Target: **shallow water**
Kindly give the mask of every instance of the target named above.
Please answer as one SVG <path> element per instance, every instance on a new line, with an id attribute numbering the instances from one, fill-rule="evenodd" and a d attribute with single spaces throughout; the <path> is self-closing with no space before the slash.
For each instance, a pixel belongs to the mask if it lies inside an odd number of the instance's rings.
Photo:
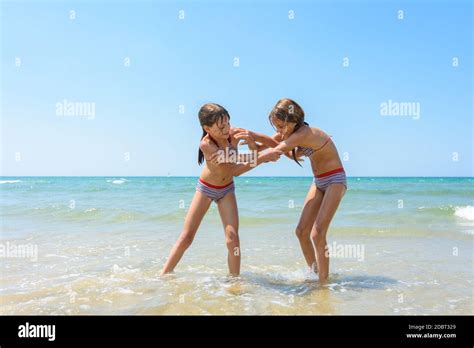
<path id="1" fill-rule="evenodd" d="M 311 178 L 236 178 L 236 187 L 239 206 L 242 255 L 242 276 L 236 279 L 227 277 L 226 251 L 221 223 L 215 205 L 210 209 L 192 245 L 173 274 L 159 278 L 159 272 L 178 234 L 194 191 L 196 178 L 149 178 L 91 177 L 65 178 L 33 177 L 11 178 L 1 177 L 1 213 L 0 314 L 335 314 L 473 314 L 473 193 L 473 178 L 349 178 L 349 189 L 329 230 L 328 243 L 337 251 L 341 246 L 349 249 L 331 258 L 329 285 L 320 286 L 314 274 L 307 270 L 294 231 Z"/>

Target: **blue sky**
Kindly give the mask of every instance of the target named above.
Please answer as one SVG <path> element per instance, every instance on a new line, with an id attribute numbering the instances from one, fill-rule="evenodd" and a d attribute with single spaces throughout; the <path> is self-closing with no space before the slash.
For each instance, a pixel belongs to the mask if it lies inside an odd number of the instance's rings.
<path id="1" fill-rule="evenodd" d="M 196 112 L 204 102 L 216 102 L 228 108 L 233 125 L 272 134 L 267 115 L 277 100 L 283 97 L 294 98 L 304 108 L 308 122 L 332 135 L 341 156 L 349 176 L 473 176 L 472 2 L 467 1 L 228 1 L 194 1 L 174 2 L 142 1 L 22 2 L 2 1 L 1 8 L 1 105 L 2 111 L 1 174 L 5 176 L 36 175 L 90 175 L 123 176 L 173 175 L 198 176 L 201 169 L 197 164 L 197 149 L 201 132 Z M 307 161 L 302 169 L 285 157 L 277 163 L 263 165 L 246 175 L 310 176 L 311 172 Z M 57 115 L 56 104 L 65 101 L 95 104 L 95 117 Z M 401 103 L 418 103 L 421 115 L 381 116 L 380 104 L 389 101 Z M 453 67 L 453 57 L 457 57 L 459 66 Z M 349 66 L 343 66 L 344 57 L 349 58 Z M 240 66 L 234 67 L 234 57 L 239 59 Z M 288 19 L 290 10 L 294 10 L 294 19 Z M 130 66 L 124 66 L 126 57 L 130 57 Z M 184 10 L 184 20 L 179 19 L 180 10 Z M 399 10 L 403 10 L 403 19 L 398 19 Z"/>

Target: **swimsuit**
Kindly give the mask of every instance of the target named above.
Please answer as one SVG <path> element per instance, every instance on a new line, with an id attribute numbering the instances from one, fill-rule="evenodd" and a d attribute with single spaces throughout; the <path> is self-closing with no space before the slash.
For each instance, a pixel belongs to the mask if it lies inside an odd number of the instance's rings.
<path id="1" fill-rule="evenodd" d="M 199 178 L 198 182 L 196 186 L 196 190 L 202 193 L 213 201 L 216 202 L 224 197 L 228 193 L 235 192 L 235 187 L 233 181 L 223 186 L 218 186 L 210 184 Z M 228 140 L 230 144 L 229 145 L 230 149 L 237 150 L 230 142 L 230 136 Z M 209 135 L 210 139 L 218 146 L 214 139 Z"/>
<path id="2" fill-rule="evenodd" d="M 332 184 L 339 183 L 343 183 L 347 190 L 347 180 L 345 172 L 343 166 L 338 168 L 321 174 L 316 175 L 313 180 L 313 182 L 320 191 L 325 192 L 328 187 Z"/>
<path id="3" fill-rule="evenodd" d="M 230 153 L 232 149 L 233 150 L 237 151 L 237 148 L 236 147 L 232 145 L 231 140 L 231 136 L 229 136 L 227 140 L 228 140 L 229 146 L 228 145 L 229 149 L 229 153 Z M 218 145 L 216 141 L 214 140 L 210 134 L 208 134 L 209 137 L 212 142 L 221 150 L 222 150 Z"/>
<path id="4" fill-rule="evenodd" d="M 323 192 L 325 192 L 328 187 L 332 184 L 339 183 L 343 183 L 347 190 L 347 178 L 343 167 L 340 167 L 333 170 L 320 174 L 316 175 L 313 180 L 313 182 L 317 187 L 317 188 Z M 331 140 L 331 136 L 329 136 L 322 146 L 317 149 L 313 149 L 309 147 L 298 146 L 297 150 L 301 150 L 304 156 L 309 157 L 315 152 L 323 148 Z"/>
<path id="5" fill-rule="evenodd" d="M 216 202 L 224 197 L 228 193 L 235 192 L 235 187 L 233 181 L 227 185 L 221 186 L 212 185 L 206 182 L 199 178 L 196 188 L 196 190 L 201 192 L 213 201 Z"/>
<path id="6" fill-rule="evenodd" d="M 296 151 L 301 150 L 304 156 L 309 157 L 315 152 L 320 150 L 331 140 L 331 136 L 329 136 L 327 140 L 324 143 L 324 144 L 317 149 L 315 149 L 308 147 L 299 146 L 295 149 L 298 150 Z"/>

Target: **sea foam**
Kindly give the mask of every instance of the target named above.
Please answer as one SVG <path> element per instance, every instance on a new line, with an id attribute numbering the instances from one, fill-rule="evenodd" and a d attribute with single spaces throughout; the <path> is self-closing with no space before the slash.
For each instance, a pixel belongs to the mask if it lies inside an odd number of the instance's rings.
<path id="1" fill-rule="evenodd" d="M 121 178 L 119 179 L 107 180 L 107 182 L 114 184 L 123 184 L 127 182 L 128 182 L 128 180 L 123 178 Z"/>
<path id="2" fill-rule="evenodd" d="M 466 206 L 462 207 L 457 207 L 456 206 L 454 215 L 460 218 L 472 221 L 474 221 L 474 207 L 472 206 Z"/>

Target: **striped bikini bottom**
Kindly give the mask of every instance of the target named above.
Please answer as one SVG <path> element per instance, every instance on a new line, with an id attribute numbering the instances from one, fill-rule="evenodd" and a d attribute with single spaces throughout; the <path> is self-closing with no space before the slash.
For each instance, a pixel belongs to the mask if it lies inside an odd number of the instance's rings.
<path id="1" fill-rule="evenodd" d="M 223 186 L 212 185 L 206 182 L 201 179 L 199 179 L 196 186 L 196 190 L 201 192 L 213 201 L 216 202 L 224 197 L 228 193 L 235 192 L 234 181 L 228 184 Z"/>
<path id="2" fill-rule="evenodd" d="M 320 191 L 325 192 L 328 187 L 332 184 L 339 183 L 343 183 L 347 190 L 347 180 L 346 175 L 344 169 L 342 167 L 317 175 L 314 177 L 313 182 Z"/>

